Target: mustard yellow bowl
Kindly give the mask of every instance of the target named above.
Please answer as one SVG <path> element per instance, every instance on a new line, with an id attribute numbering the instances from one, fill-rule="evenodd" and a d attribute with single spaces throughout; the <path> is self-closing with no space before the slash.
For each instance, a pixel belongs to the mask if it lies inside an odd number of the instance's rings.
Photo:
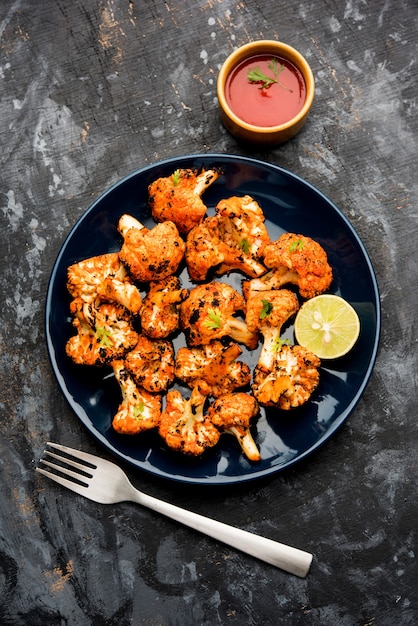
<path id="1" fill-rule="evenodd" d="M 269 145 L 274 145 L 284 143 L 298 133 L 305 123 L 313 102 L 314 94 L 314 78 L 311 68 L 303 56 L 295 49 L 287 44 L 272 40 L 261 40 L 248 43 L 235 50 L 224 62 L 219 73 L 217 83 L 217 93 L 221 119 L 226 129 L 240 141 Z"/>

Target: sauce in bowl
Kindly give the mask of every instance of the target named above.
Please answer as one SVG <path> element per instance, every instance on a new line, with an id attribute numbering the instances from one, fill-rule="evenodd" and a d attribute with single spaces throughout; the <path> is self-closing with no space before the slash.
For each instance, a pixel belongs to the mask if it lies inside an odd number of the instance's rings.
<path id="1" fill-rule="evenodd" d="M 231 71 L 226 80 L 225 87 L 225 98 L 230 108 L 240 119 L 249 124 L 260 127 L 271 127 L 284 124 L 295 117 L 303 108 L 306 98 L 306 85 L 301 71 L 290 61 L 277 55 L 260 54 L 243 58 Z"/>

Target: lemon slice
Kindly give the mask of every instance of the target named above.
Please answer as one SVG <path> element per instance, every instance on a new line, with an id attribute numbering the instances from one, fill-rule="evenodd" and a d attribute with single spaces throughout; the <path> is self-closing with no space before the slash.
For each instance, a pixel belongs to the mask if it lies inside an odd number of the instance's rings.
<path id="1" fill-rule="evenodd" d="M 296 340 L 302 346 L 306 348 L 322 359 L 335 359 L 347 354 L 353 347 L 357 340 L 360 332 L 360 323 L 358 315 L 352 306 L 341 297 L 329 294 L 322 294 L 307 301 L 302 305 L 296 317 L 294 327 Z"/>

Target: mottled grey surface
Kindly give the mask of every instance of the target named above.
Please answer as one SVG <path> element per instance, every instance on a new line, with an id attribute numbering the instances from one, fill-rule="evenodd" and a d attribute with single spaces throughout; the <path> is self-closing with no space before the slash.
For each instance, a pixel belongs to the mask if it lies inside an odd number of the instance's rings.
<path id="1" fill-rule="evenodd" d="M 417 578 L 417 304 L 417 58 L 418 8 L 416 0 L 267 1 L 192 0 L 2 0 L 0 7 L 1 268 L 0 511 L 0 624 L 25 626 L 58 625 L 248 625 L 275 624 L 367 626 L 417 625 L 418 621 Z M 44 341 L 44 300 L 51 268 L 65 235 L 87 206 L 107 187 L 136 168 L 164 158 L 194 152 L 220 152 L 256 156 L 285 167 L 313 183 L 339 206 L 359 233 L 373 261 L 382 295 L 382 338 L 377 363 L 363 398 L 339 433 L 307 461 L 263 483 L 207 492 L 160 482 L 147 475 L 129 474 L 148 492 L 201 513 L 313 552 L 315 556 L 310 575 L 302 580 L 249 558 L 131 504 L 105 508 L 71 494 L 34 475 L 34 467 L 48 438 L 95 452 L 102 452 L 66 406 L 50 368 Z M 235 46 L 256 38 L 278 38 L 297 47 L 310 61 L 316 80 L 316 98 L 307 126 L 293 141 L 268 152 L 241 148 L 222 128 L 217 115 L 216 78 L 221 62 Z"/>

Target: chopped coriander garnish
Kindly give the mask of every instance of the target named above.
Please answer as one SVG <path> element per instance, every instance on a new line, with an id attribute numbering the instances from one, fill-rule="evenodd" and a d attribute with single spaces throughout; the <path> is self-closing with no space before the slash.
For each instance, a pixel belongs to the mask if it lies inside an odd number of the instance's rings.
<path id="1" fill-rule="evenodd" d="M 259 66 L 255 66 L 257 67 L 248 70 L 247 77 L 248 81 L 252 83 L 261 83 L 260 89 L 266 89 L 270 87 L 274 83 L 278 82 L 276 78 L 268 76 L 263 72 Z"/>
<path id="2" fill-rule="evenodd" d="M 134 408 L 134 415 L 135 419 L 136 419 L 142 416 L 143 413 L 145 408 L 145 405 L 143 401 L 140 401 Z"/>
<path id="3" fill-rule="evenodd" d="M 241 240 L 240 241 L 238 245 L 239 249 L 243 251 L 245 255 L 249 253 L 251 249 L 251 245 L 248 239 L 245 238 Z"/>
<path id="4" fill-rule="evenodd" d="M 273 84 L 276 83 L 286 90 L 291 91 L 288 87 L 282 84 L 278 79 L 279 74 L 285 69 L 284 64 L 279 65 L 277 57 L 276 59 L 274 56 L 268 64 L 268 68 L 273 72 L 273 77 L 267 75 L 263 72 L 259 66 L 248 70 L 247 75 L 247 80 L 251 83 L 261 83 L 260 90 L 267 89 Z"/>
<path id="5" fill-rule="evenodd" d="M 97 327 L 96 330 L 96 334 L 100 345 L 108 348 L 112 346 L 113 340 L 111 334 L 111 332 L 104 327 Z"/>
<path id="6" fill-rule="evenodd" d="M 278 352 L 282 351 L 281 350 L 284 345 L 292 345 L 291 341 L 288 339 L 281 339 L 280 337 L 278 338 L 277 338 L 273 346 L 273 351 Z"/>
<path id="7" fill-rule="evenodd" d="M 176 169 L 172 175 L 172 179 L 174 187 L 175 186 L 177 186 L 180 181 L 181 177 L 181 173 L 180 169 Z"/>
<path id="8" fill-rule="evenodd" d="M 273 308 L 273 304 L 267 300 L 263 299 L 262 300 L 262 310 L 261 310 L 259 315 L 259 319 L 265 319 L 271 312 Z"/>
<path id="9" fill-rule="evenodd" d="M 304 244 L 302 240 L 300 239 L 297 240 L 292 242 L 289 247 L 289 251 L 292 252 L 298 251 L 302 251 L 304 247 Z"/>
<path id="10" fill-rule="evenodd" d="M 221 315 L 219 309 L 214 309 L 210 308 L 212 309 L 208 309 L 208 319 L 203 322 L 203 325 L 207 328 L 212 330 L 216 329 L 221 328 L 222 324 Z"/>

